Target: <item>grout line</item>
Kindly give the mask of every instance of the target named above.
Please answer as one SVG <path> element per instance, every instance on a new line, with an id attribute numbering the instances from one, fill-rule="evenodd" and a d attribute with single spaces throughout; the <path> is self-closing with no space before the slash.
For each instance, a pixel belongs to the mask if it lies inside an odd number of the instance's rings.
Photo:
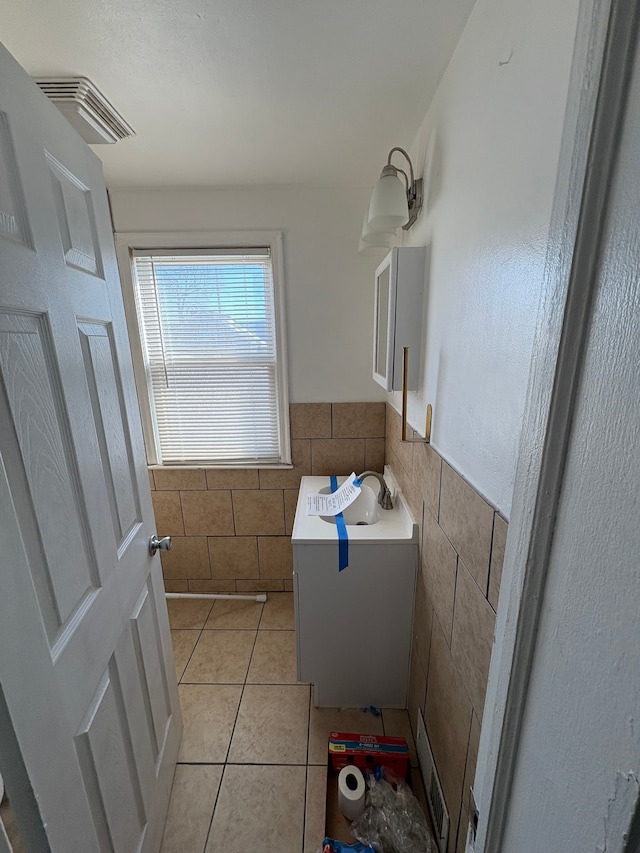
<path id="1" fill-rule="evenodd" d="M 189 630 L 198 631 L 198 637 L 183 669 L 179 679 L 177 679 L 178 683 L 179 684 L 183 683 L 182 680 L 193 655 L 198 644 L 205 629 L 204 628 L 213 608 L 214 603 L 213 601 L 204 621 L 202 628 L 198 629 L 172 629 L 170 625 L 170 630 Z M 190 683 L 189 681 L 184 683 Z"/>

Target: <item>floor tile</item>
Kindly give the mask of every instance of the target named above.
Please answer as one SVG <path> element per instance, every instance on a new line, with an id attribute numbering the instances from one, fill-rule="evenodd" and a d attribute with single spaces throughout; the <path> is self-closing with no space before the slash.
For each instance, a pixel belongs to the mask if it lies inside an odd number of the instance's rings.
<path id="1" fill-rule="evenodd" d="M 306 771 L 304 767 L 226 765 L 221 788 L 205 853 L 247 853 L 251 851 L 286 851 L 292 853 L 302 849 Z"/>
<path id="2" fill-rule="evenodd" d="M 295 626 L 293 593 L 270 593 L 264 607 L 262 618 L 260 622 L 260 629 L 279 630 L 294 630 Z"/>
<path id="3" fill-rule="evenodd" d="M 325 836 L 327 768 L 326 766 L 308 766 L 307 771 L 307 778 L 305 816 L 304 853 L 317 853 L 322 841 Z"/>
<path id="4" fill-rule="evenodd" d="M 160 853 L 203 853 L 223 771 L 223 765 L 178 765 L 176 769 L 167 819 Z"/>
<path id="5" fill-rule="evenodd" d="M 252 685 L 246 684 L 235 727 L 228 760 L 240 764 L 306 764 L 310 692 L 309 685 Z"/>
<path id="6" fill-rule="evenodd" d="M 202 632 L 183 676 L 184 683 L 244 683 L 256 634 L 255 631 L 221 630 L 208 630 Z"/>
<path id="7" fill-rule="evenodd" d="M 408 743 L 411 759 L 411 765 L 415 767 L 419 765 L 413 736 L 410 723 L 408 711 L 401 709 L 383 709 L 382 715 L 383 719 L 384 733 L 386 736 L 399 737 L 404 737 Z"/>
<path id="8" fill-rule="evenodd" d="M 316 708 L 312 704 L 310 718 L 308 763 L 314 765 L 327 764 L 328 742 L 329 733 L 333 731 L 351 733 L 383 735 L 382 717 L 377 717 L 371 713 L 365 713 L 358 709 L 338 709 Z"/>
<path id="9" fill-rule="evenodd" d="M 282 684 L 289 684 L 296 683 L 296 654 L 295 633 L 291 631 L 259 631 L 250 665 L 247 683 Z"/>
<path id="10" fill-rule="evenodd" d="M 168 599 L 167 602 L 170 626 L 173 629 L 202 629 L 206 621 L 212 606 L 212 601 L 208 600 L 186 599 Z"/>
<path id="11" fill-rule="evenodd" d="M 244 600 L 216 600 L 204 629 L 257 629 L 261 617 L 263 605 L 259 602 Z"/>
<path id="12" fill-rule="evenodd" d="M 184 732 L 178 760 L 185 763 L 223 763 L 226 759 L 228 750 L 242 693 L 242 687 L 234 685 L 216 685 L 182 684 L 179 688 L 179 695 L 183 714 Z"/>
<path id="13" fill-rule="evenodd" d="M 172 630 L 171 635 L 175 664 L 177 681 L 179 681 L 194 649 L 200 634 L 199 630 Z"/>

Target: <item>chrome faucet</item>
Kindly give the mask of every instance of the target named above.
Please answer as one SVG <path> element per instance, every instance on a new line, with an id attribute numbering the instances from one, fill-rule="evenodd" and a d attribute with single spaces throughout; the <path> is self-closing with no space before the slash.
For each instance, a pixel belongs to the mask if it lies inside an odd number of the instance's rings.
<path id="1" fill-rule="evenodd" d="M 393 508 L 391 496 L 389 489 L 382 475 L 374 471 L 366 471 L 356 478 L 362 482 L 366 477 L 371 476 L 375 477 L 379 481 L 380 488 L 377 500 L 382 509 L 388 510 Z"/>

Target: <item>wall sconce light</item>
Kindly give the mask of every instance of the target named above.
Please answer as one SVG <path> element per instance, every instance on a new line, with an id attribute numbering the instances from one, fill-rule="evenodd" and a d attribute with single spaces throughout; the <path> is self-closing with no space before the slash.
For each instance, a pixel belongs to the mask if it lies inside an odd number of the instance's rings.
<path id="1" fill-rule="evenodd" d="M 412 163 L 406 151 L 399 147 L 393 147 L 389 153 L 387 162 L 372 193 L 368 210 L 364 221 L 360 245 L 361 254 L 371 247 L 381 247 L 390 248 L 395 238 L 397 227 L 407 231 L 419 216 L 423 202 L 423 179 L 415 179 Z M 401 153 L 406 159 L 409 165 L 409 177 L 404 170 L 391 164 L 392 154 L 397 151 Z M 399 177 L 401 173 L 405 182 Z"/>

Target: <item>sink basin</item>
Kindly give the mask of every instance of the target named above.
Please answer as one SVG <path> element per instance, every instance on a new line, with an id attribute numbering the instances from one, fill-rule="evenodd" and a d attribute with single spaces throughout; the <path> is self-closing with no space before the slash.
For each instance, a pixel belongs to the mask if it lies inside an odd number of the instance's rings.
<path id="1" fill-rule="evenodd" d="M 368 485 L 362 485 L 360 494 L 353 503 L 348 506 L 343 512 L 344 521 L 347 526 L 366 526 L 376 524 L 379 519 L 379 508 L 376 494 Z M 336 516 L 320 516 L 321 520 L 327 523 L 336 525 Z M 331 487 L 326 487 L 319 490 L 320 494 L 327 494 L 331 493 Z"/>

